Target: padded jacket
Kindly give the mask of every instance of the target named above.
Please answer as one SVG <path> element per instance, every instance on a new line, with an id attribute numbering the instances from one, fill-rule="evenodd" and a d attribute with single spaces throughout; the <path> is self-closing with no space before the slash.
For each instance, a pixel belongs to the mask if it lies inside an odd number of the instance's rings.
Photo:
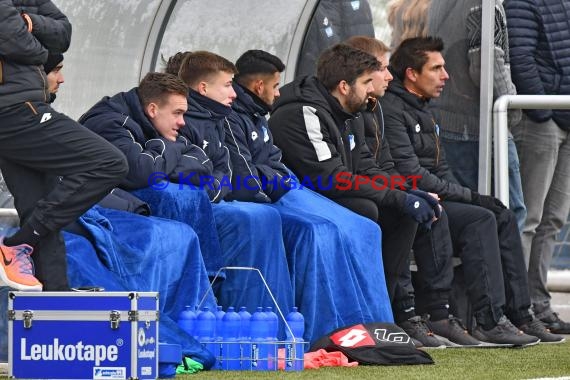
<path id="1" fill-rule="evenodd" d="M 458 184 L 447 164 L 444 153 L 439 140 L 439 126 L 436 122 L 427 101 L 407 91 L 400 80 L 395 75 L 385 95 L 379 100 L 382 106 L 385 123 L 385 134 L 398 172 L 403 176 L 418 175 L 422 177 L 418 179 L 417 185 L 421 190 L 438 194 L 442 200 L 465 202 L 471 202 L 471 190 Z"/>
<path id="2" fill-rule="evenodd" d="M 42 66 L 47 59 L 48 51 L 52 53 L 63 53 L 68 49 L 71 39 L 71 25 L 65 15 L 49 0 L 0 0 L 0 109 L 28 101 L 48 102 L 50 97 L 47 88 L 46 75 Z M 27 26 L 23 18 L 22 13 L 28 14 L 33 24 L 32 33 L 28 32 Z"/>
<path id="3" fill-rule="evenodd" d="M 181 135 L 185 137 L 193 144 L 201 148 L 205 153 L 212 164 L 212 168 L 208 175 L 214 178 L 212 186 L 208 185 L 210 198 L 211 202 L 218 202 L 226 197 L 231 190 L 232 167 L 231 167 L 229 151 L 224 142 L 225 136 L 224 128 L 227 123 L 226 117 L 231 112 L 231 108 L 208 98 L 191 89 L 190 88 L 188 99 L 188 109 L 184 116 L 186 124 L 180 131 Z"/>
<path id="4" fill-rule="evenodd" d="M 512 78 L 519 94 L 541 94 L 570 95 L 570 22 L 570 3 L 566 0 L 506 0 L 505 5 L 509 35 L 510 53 Z M 543 122 L 552 119 L 564 130 L 570 131 L 570 110 L 546 110 L 525 110 L 526 114 L 536 122 Z"/>
<path id="5" fill-rule="evenodd" d="M 166 176 L 165 180 L 184 183 L 188 180 L 193 185 L 200 185 L 200 175 L 209 175 L 212 169 L 212 165 L 203 150 L 189 142 L 186 138 L 179 136 L 175 142 L 161 138 L 145 114 L 137 92 L 137 87 L 127 92 L 122 92 L 110 97 L 105 97 L 95 105 L 80 118 L 79 122 L 89 129 L 98 134 L 114 145 L 125 154 L 129 165 L 129 171 L 127 176 L 119 186 L 128 189 L 144 188 L 156 183 L 161 177 Z"/>
<path id="6" fill-rule="evenodd" d="M 275 202 L 288 191 L 289 172 L 281 160 L 282 156 L 281 150 L 274 145 L 266 117 L 269 106 L 263 104 L 263 101 L 235 82 L 234 89 L 237 95 L 232 105 L 233 110 L 227 118 L 225 137 L 226 144 L 229 150 L 233 169 L 232 183 L 236 184 L 230 196 L 232 200 L 251 201 L 263 203 Z M 244 178 L 248 179 L 246 184 Z"/>

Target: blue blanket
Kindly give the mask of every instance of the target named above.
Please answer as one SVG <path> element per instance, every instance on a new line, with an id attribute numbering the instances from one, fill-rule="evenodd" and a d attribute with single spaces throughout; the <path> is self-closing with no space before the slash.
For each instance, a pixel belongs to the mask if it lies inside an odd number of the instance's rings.
<path id="1" fill-rule="evenodd" d="M 180 329 L 175 322 L 185 305 L 196 305 L 209 288 L 209 284 L 200 250 L 198 239 L 192 228 L 182 223 L 153 217 L 145 217 L 120 211 L 106 209 L 96 206 L 83 215 L 80 221 L 93 237 L 95 242 L 95 250 L 86 238 L 64 232 L 68 259 L 68 274 L 70 286 L 99 285 L 110 291 L 123 291 L 130 290 L 159 292 L 160 322 L 160 342 L 179 344 L 183 347 L 183 353 L 203 363 L 206 368 L 212 367 L 214 358 L 210 353 L 202 349 L 199 343 Z M 211 293 L 203 304 L 212 308 L 216 305 Z"/>
<path id="2" fill-rule="evenodd" d="M 305 340 L 313 342 L 336 328 L 358 323 L 393 321 L 390 303 L 386 288 L 381 253 L 381 235 L 379 226 L 368 219 L 360 216 L 324 197 L 306 188 L 291 190 L 273 205 L 281 215 L 283 232 L 288 261 L 295 293 L 295 303 L 305 318 Z"/>
<path id="3" fill-rule="evenodd" d="M 151 207 L 151 215 L 168 219 L 177 220 L 189 224 L 196 233 L 199 239 L 200 247 L 207 272 L 209 276 L 214 276 L 218 270 L 222 267 L 222 256 L 220 244 L 217 233 L 212 210 L 209 199 L 205 191 L 197 190 L 192 190 L 187 187 L 183 189 L 179 188 L 179 185 L 171 183 L 164 189 L 159 191 L 149 188 L 140 189 L 133 192 L 133 194 L 148 203 Z"/>
<path id="4" fill-rule="evenodd" d="M 193 190 L 187 187 L 181 189 L 175 184 L 169 184 L 166 189 L 160 191 L 147 188 L 133 193 L 150 204 L 153 215 L 177 220 L 193 226 L 200 238 L 207 236 L 210 248 L 217 245 L 212 240 L 217 239 L 219 250 L 217 256 L 213 250 L 203 252 L 205 263 L 221 262 L 224 266 L 258 268 L 266 280 L 281 309 L 285 312 L 289 310 L 293 303 L 293 294 L 283 242 L 279 213 L 271 207 L 252 203 L 236 202 L 224 202 L 212 205 L 208 200 L 206 193 L 200 190 Z M 225 308 L 232 306 L 238 308 L 245 305 L 252 314 L 257 306 L 270 306 L 274 305 L 257 272 L 232 270 L 225 273 L 227 277 L 216 288 L 218 303 Z M 279 336 L 284 339 L 284 329 L 281 323 Z M 216 267 L 211 264 L 210 269 Z"/>

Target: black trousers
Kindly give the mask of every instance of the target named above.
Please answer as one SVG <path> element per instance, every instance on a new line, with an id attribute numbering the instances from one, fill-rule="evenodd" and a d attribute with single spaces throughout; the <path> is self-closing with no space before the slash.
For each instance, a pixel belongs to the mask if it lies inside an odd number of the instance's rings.
<path id="1" fill-rule="evenodd" d="M 412 279 L 410 271 L 402 271 L 399 276 L 394 299 L 392 306 L 396 323 L 402 322 L 417 314 L 432 313 L 436 310 L 441 310 L 444 314 L 448 313 L 453 277 L 453 248 L 449 230 L 447 214 L 443 211 L 439 219 L 432 224 L 431 230 L 427 230 L 422 227 L 418 228 L 413 245 L 414 258 L 418 269 L 412 286 Z"/>
<path id="2" fill-rule="evenodd" d="M 469 204 L 445 201 L 441 203 L 449 216 L 449 228 L 455 252 L 462 260 L 467 292 L 473 308 L 475 318 L 480 325 L 493 327 L 504 313 L 517 326 L 530 320 L 529 308 L 531 303 L 528 291 L 528 283 L 519 232 L 514 214 L 509 210 L 504 210 L 496 215 L 487 209 Z"/>
<path id="3" fill-rule="evenodd" d="M 414 237 L 417 229 L 417 223 L 407 216 L 395 209 L 385 207 L 379 208 L 374 201 L 364 198 L 344 198 L 333 200 L 355 212 L 372 220 L 380 225 L 382 232 L 382 252 L 384 269 L 387 288 L 391 303 L 393 302 L 399 278 L 401 274 L 409 270 L 409 255 L 414 241 Z"/>
<path id="4" fill-rule="evenodd" d="M 67 280 L 65 247 L 59 230 L 75 220 L 103 197 L 124 178 L 128 171 L 126 159 L 120 151 L 105 140 L 66 116 L 53 110 L 48 104 L 40 102 L 29 102 L 6 108 L 0 108 L 0 165 L 7 185 L 14 198 L 15 207 L 18 212 L 22 226 L 26 223 L 40 233 L 40 241 L 36 246 L 32 255 L 35 264 L 36 276 L 44 285 L 44 290 L 64 290 L 68 288 Z"/>

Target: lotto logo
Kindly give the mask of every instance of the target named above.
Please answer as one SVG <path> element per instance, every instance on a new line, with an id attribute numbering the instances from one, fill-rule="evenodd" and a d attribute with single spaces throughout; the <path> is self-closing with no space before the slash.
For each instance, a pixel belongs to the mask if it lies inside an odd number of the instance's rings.
<path id="1" fill-rule="evenodd" d="M 343 347 L 353 347 L 370 346 L 374 346 L 375 342 L 366 329 L 363 325 L 356 325 L 352 327 L 344 330 L 342 330 L 337 332 L 331 336 L 331 340 L 336 344 Z"/>

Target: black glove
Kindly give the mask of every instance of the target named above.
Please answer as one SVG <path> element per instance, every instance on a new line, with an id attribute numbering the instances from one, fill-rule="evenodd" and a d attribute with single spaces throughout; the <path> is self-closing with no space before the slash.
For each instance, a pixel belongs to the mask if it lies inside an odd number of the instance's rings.
<path id="1" fill-rule="evenodd" d="M 484 195 L 471 191 L 471 204 L 479 206 L 487 209 L 495 213 L 501 213 L 506 207 L 500 200 L 494 197 L 488 195 Z"/>
<path id="2" fill-rule="evenodd" d="M 438 219 L 441 215 L 441 211 L 438 200 L 432 196 L 428 193 L 427 192 L 415 189 L 413 189 L 408 192 L 424 199 L 431 205 L 434 211 L 436 219 L 437 217 Z"/>
<path id="3" fill-rule="evenodd" d="M 421 197 L 411 194 L 406 194 L 406 198 L 404 203 L 403 210 L 404 213 L 410 216 L 417 222 L 422 225 L 427 229 L 430 229 L 432 224 L 435 213 L 433 208 L 428 201 Z"/>

